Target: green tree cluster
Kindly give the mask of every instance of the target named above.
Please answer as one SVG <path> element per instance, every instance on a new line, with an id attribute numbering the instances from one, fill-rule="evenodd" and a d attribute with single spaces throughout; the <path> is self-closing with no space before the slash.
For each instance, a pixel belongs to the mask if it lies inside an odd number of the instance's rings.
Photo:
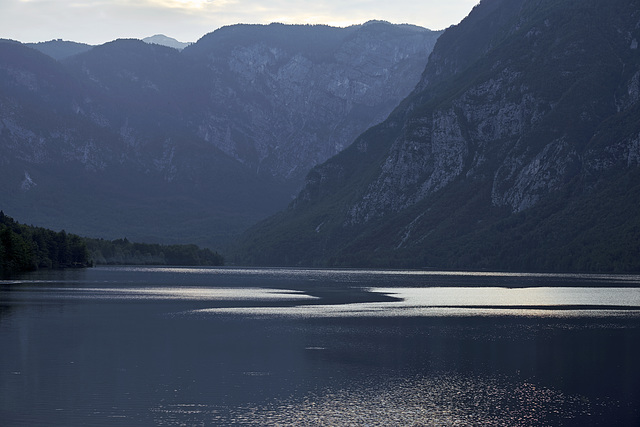
<path id="1" fill-rule="evenodd" d="M 162 265 L 193 266 L 219 266 L 224 264 L 224 258 L 218 253 L 206 248 L 200 248 L 195 245 L 169 245 L 138 243 L 130 242 L 127 238 L 114 240 L 92 239 L 84 239 L 92 258 L 96 264 L 109 265 Z"/>
<path id="2" fill-rule="evenodd" d="M 0 210 L 0 274 L 9 274 L 46 268 L 86 267 L 92 265 L 85 241 L 77 235 L 67 234 L 64 230 L 57 232 L 43 228 L 24 225 L 17 222 Z"/>

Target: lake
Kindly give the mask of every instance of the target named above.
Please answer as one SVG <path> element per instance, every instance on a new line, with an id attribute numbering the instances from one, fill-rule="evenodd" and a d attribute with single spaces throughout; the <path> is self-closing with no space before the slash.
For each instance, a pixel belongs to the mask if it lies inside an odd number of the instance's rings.
<path id="1" fill-rule="evenodd" d="M 0 422 L 3 426 L 264 425 L 640 425 L 640 275 L 579 275 L 406 271 L 209 268 L 99 267 L 93 269 L 39 272 L 0 282 Z"/>

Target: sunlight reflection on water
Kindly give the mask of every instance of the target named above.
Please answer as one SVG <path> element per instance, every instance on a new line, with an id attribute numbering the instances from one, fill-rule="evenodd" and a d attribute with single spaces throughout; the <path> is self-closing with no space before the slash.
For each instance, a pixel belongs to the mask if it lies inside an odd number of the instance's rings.
<path id="1" fill-rule="evenodd" d="M 141 299 L 158 300 L 232 301 L 284 301 L 313 300 L 318 298 L 299 291 L 261 288 L 224 288 L 192 287 L 140 287 L 130 288 L 124 287 L 112 288 L 108 287 L 102 288 L 64 288 L 42 287 L 22 287 L 18 292 L 29 293 L 29 299 L 36 299 L 34 295 L 40 295 L 44 298 L 51 299 L 79 299 L 134 300 Z"/>
<path id="2" fill-rule="evenodd" d="M 329 317 L 356 317 L 373 316 L 378 317 L 467 316 L 471 315 L 490 316 L 500 315 L 542 317 L 559 317 L 594 316 L 599 317 L 640 315 L 640 289 L 633 288 L 484 288 L 373 288 L 369 291 L 399 298 L 400 301 L 359 303 L 331 305 L 300 305 L 293 307 L 250 307 L 217 308 L 194 310 L 190 313 L 211 313 L 262 316 Z"/>
<path id="3" fill-rule="evenodd" d="M 535 288 L 498 288 L 485 287 L 481 288 L 374 288 L 372 291 L 401 298 L 409 305 L 424 306 L 484 306 L 488 307 L 497 306 L 551 306 L 574 305 L 609 306 L 635 306 L 640 307 L 640 290 L 633 288 L 556 288 L 543 287 Z"/>
<path id="4" fill-rule="evenodd" d="M 538 279 L 549 280 L 563 280 L 569 282 L 583 282 L 631 284 L 636 285 L 640 284 L 640 275 L 628 274 L 545 273 L 495 272 L 479 271 L 441 271 L 419 270 L 388 270 L 309 268 L 268 268 L 198 267 L 172 267 L 126 266 L 108 267 L 102 266 L 93 270 L 97 271 L 158 273 L 170 273 L 182 275 L 241 276 L 282 277 L 313 279 L 331 279 L 341 281 L 359 280 L 373 277 L 402 278 L 423 278 L 428 281 L 434 278 L 477 278 L 484 281 L 493 278 L 501 279 L 532 280 Z"/>
<path id="5" fill-rule="evenodd" d="M 205 423 L 209 422 L 248 425 L 364 425 L 372 426 L 389 425 L 486 425 L 501 426 L 524 425 L 548 425 L 598 412 L 598 406 L 581 396 L 571 396 L 549 388 L 537 386 L 526 381 L 514 382 L 494 377 L 472 377 L 455 374 L 442 374 L 429 377 L 393 378 L 343 389 L 325 389 L 304 396 L 281 400 L 274 400 L 264 405 L 248 406 L 233 409 L 227 412 L 218 406 L 179 404 L 160 406 L 155 409 L 155 422 L 159 425 L 173 425 L 176 420 Z"/>
<path id="6" fill-rule="evenodd" d="M 0 310 L 0 425 L 499 425 L 586 425 L 607 425 L 637 425 L 637 421 L 640 371 L 636 362 L 640 340 L 640 276 L 405 271 L 140 267 L 103 267 L 81 271 L 40 273 L 1 283 Z"/>

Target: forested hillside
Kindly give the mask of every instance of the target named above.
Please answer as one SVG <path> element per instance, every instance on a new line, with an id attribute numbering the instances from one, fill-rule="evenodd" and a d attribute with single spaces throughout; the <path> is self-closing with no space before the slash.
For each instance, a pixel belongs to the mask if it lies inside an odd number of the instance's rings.
<path id="1" fill-rule="evenodd" d="M 63 231 L 57 232 L 43 228 L 21 224 L 0 211 L 0 275 L 4 275 L 42 269 L 79 268 L 97 265 L 161 265 L 184 266 L 219 266 L 224 264 L 223 256 L 206 248 L 200 248 L 194 244 L 174 245 L 149 244 L 130 242 L 127 238 L 111 240 L 85 238 Z"/>

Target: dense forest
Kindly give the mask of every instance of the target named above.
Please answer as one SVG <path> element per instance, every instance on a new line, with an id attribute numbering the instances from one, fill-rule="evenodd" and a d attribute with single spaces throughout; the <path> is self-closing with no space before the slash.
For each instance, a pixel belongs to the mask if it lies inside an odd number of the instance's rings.
<path id="1" fill-rule="evenodd" d="M 111 241 L 100 239 L 84 238 L 64 231 L 56 232 L 48 229 L 21 224 L 0 211 L 0 275 L 4 275 L 41 269 L 72 268 L 88 267 L 97 264 L 122 265 L 171 265 L 214 266 L 223 265 L 225 259 L 216 252 L 193 245 L 169 245 L 134 243 L 125 238 Z"/>
<path id="2" fill-rule="evenodd" d="M 42 268 L 55 268 L 86 267 L 91 265 L 91 259 L 85 241 L 77 235 L 69 234 L 64 231 L 57 232 L 43 228 L 23 225 L 17 222 L 0 210 L 0 274 L 7 274 L 19 272 L 36 270 Z"/>
<path id="3" fill-rule="evenodd" d="M 200 248 L 196 245 L 168 245 L 137 243 L 130 242 L 127 238 L 114 240 L 92 239 L 85 239 L 92 260 L 97 264 L 108 265 L 164 265 L 195 266 L 218 266 L 224 264 L 224 258 L 218 253 L 206 248 Z"/>

